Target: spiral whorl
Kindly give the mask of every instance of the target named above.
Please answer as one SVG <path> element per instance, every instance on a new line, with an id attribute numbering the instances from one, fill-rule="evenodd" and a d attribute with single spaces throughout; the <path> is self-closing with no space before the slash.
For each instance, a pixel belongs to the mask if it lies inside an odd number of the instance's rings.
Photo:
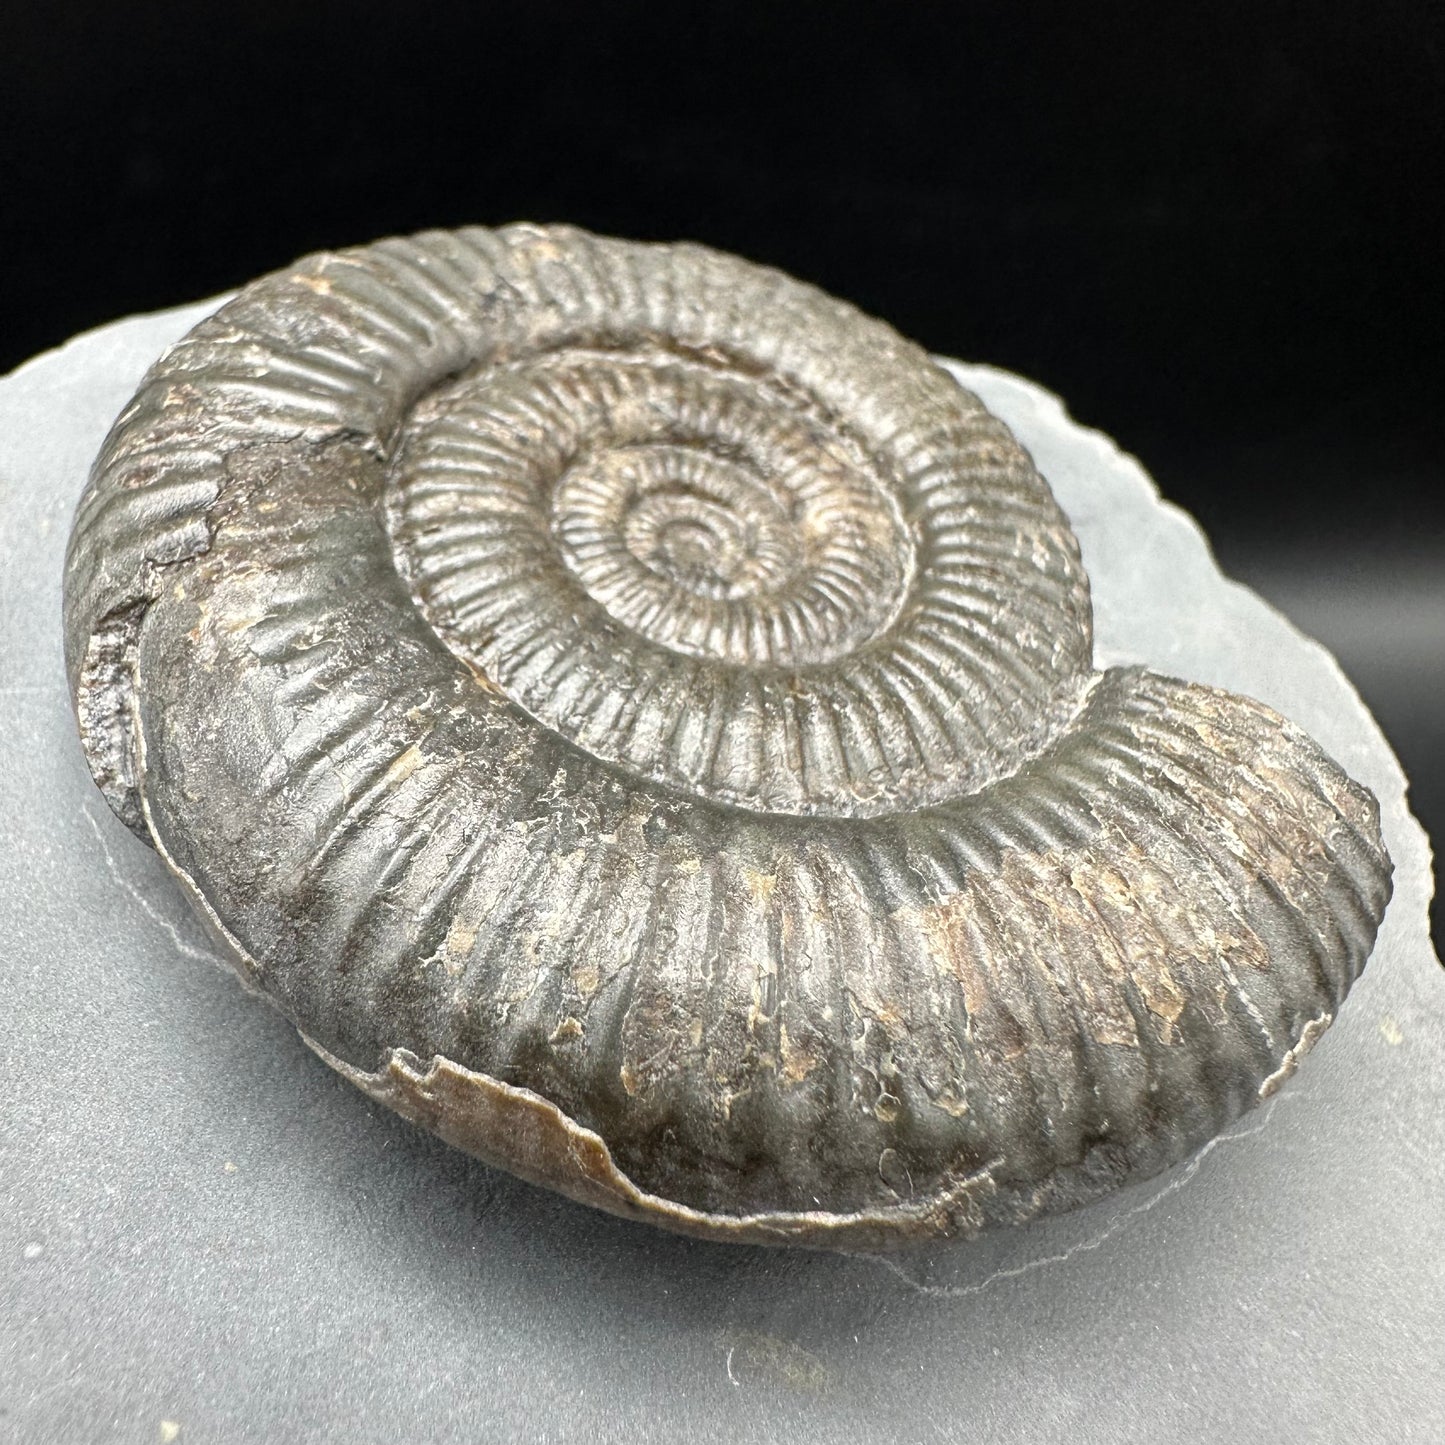
<path id="1" fill-rule="evenodd" d="M 1027 454 L 977 399 L 887 326 L 784 275 L 698 246 L 629 244 L 555 226 L 438 232 L 315 258 L 253 284 L 160 360 L 110 435 L 78 514 L 66 573 L 67 659 L 95 779 L 119 815 L 156 844 L 245 971 L 337 1066 L 377 1096 L 480 1155 L 604 1207 L 717 1237 L 880 1245 L 1063 1209 L 1182 1158 L 1283 1078 L 1336 1011 L 1369 952 L 1390 886 L 1372 800 L 1294 727 L 1252 701 L 1138 670 L 1092 672 L 1088 592 L 1074 537 Z"/>
<path id="2" fill-rule="evenodd" d="M 573 233 L 507 233 L 508 290 L 526 298 L 527 333 L 440 387 L 409 417 L 391 474 L 391 534 L 426 615 L 450 645 L 544 724 L 595 755 L 687 792 L 764 811 L 855 814 L 912 806 L 967 790 L 1014 766 L 1073 702 L 1058 690 L 1088 656 L 1087 589 L 1069 531 L 1027 458 L 1000 425 L 916 350 L 854 311 L 778 274 L 697 248 L 678 247 L 649 267 L 634 248 Z"/>

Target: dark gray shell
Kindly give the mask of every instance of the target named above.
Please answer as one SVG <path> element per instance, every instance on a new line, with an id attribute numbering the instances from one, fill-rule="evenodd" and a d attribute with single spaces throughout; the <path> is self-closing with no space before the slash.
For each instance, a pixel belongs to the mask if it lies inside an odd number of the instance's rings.
<path id="1" fill-rule="evenodd" d="M 1093 673 L 1088 585 L 1068 526 L 1026 453 L 971 394 L 885 325 L 788 277 L 697 246 L 629 244 L 559 227 L 439 232 L 311 258 L 251 285 L 160 360 L 109 436 L 76 519 L 66 575 L 67 666 L 95 780 L 118 815 L 157 847 L 244 972 L 335 1066 L 375 1096 L 484 1158 L 601 1207 L 709 1237 L 864 1248 L 977 1230 L 1070 1207 L 1181 1160 L 1277 1085 L 1332 1018 L 1368 956 L 1390 889 L 1374 801 L 1298 729 L 1257 702 L 1138 669 Z"/>

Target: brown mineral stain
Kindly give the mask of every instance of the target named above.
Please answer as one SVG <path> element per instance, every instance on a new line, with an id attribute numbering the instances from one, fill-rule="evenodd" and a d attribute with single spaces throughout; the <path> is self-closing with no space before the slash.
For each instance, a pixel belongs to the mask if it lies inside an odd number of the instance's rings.
<path id="1" fill-rule="evenodd" d="M 1263 942 L 1252 930 L 1244 929 L 1243 933 L 1218 932 L 1213 935 L 1216 955 L 1224 957 L 1231 965 L 1243 964 L 1257 971 L 1267 970 L 1269 966 L 1269 954 Z"/>
<path id="2" fill-rule="evenodd" d="M 817 1066 L 819 1061 L 814 1053 L 804 1044 L 794 1043 L 785 1025 L 780 1025 L 779 1032 L 780 1042 L 781 1076 L 787 1083 L 801 1083 Z"/>
<path id="3" fill-rule="evenodd" d="M 485 692 L 497 696 L 504 696 L 503 691 L 491 677 L 478 665 L 468 662 L 467 668 L 476 684 Z"/>
<path id="4" fill-rule="evenodd" d="M 900 909 L 894 916 L 896 922 L 908 921 L 919 930 L 938 970 L 957 980 L 961 991 L 970 1034 L 1009 1061 L 1025 1052 L 1027 1043 L 1023 1027 L 1012 1010 L 996 994 L 994 983 L 977 950 L 970 929 L 971 901 L 960 893 L 921 908 Z"/>
<path id="5" fill-rule="evenodd" d="M 569 1015 L 561 1019 L 549 1038 L 549 1042 L 556 1044 L 584 1037 L 584 1029 L 582 1023 L 574 1016 Z"/>
<path id="6" fill-rule="evenodd" d="M 208 601 L 201 599 L 196 603 L 197 613 L 197 624 L 187 633 L 187 638 L 193 645 L 198 646 L 204 641 L 203 632 L 209 621 L 211 610 Z"/>
<path id="7" fill-rule="evenodd" d="M 1155 981 L 1147 976 L 1136 977 L 1136 983 L 1147 1007 L 1162 1021 L 1161 1040 L 1166 1044 L 1173 1041 L 1173 1030 L 1185 1007 L 1185 998 L 1167 972 L 1161 970 L 1163 977 L 1157 990 Z"/>
<path id="8" fill-rule="evenodd" d="M 908 1024 L 900 1010 L 895 1005 L 880 997 L 865 998 L 861 996 L 855 997 L 850 989 L 849 995 L 862 1015 L 870 1017 L 883 1026 L 886 1033 L 895 1038 L 908 1033 Z"/>
<path id="9" fill-rule="evenodd" d="M 776 1006 L 776 988 L 778 971 L 776 960 L 766 958 L 761 960 L 753 979 L 750 1004 L 747 1015 L 747 1026 L 750 1033 L 755 1033 L 759 1025 L 771 1024 Z"/>
<path id="10" fill-rule="evenodd" d="M 968 1113 L 969 1108 L 966 1098 L 951 1090 L 943 1090 L 932 1097 L 930 1101 L 934 1106 L 953 1117 L 961 1117 Z"/>
<path id="11" fill-rule="evenodd" d="M 384 781 L 390 785 L 398 785 L 411 776 L 424 759 L 420 748 L 417 744 L 413 744 L 396 757 L 386 770 Z"/>
<path id="12" fill-rule="evenodd" d="M 895 1096 L 884 1091 L 879 1094 L 873 1109 L 876 1118 L 881 1122 L 886 1124 L 894 1122 L 897 1118 L 901 1107 L 901 1101 Z"/>
<path id="13" fill-rule="evenodd" d="M 936 967 L 943 973 L 957 978 L 962 988 L 965 1009 L 970 1019 L 982 1008 L 986 992 L 981 979 L 974 971 L 968 958 L 966 931 L 967 904 L 962 896 L 956 895 L 924 907 L 899 909 L 893 914 L 894 921 L 903 924 L 912 923 L 922 934 Z"/>
<path id="14" fill-rule="evenodd" d="M 600 973 L 596 965 L 589 963 L 577 966 L 572 973 L 573 983 L 579 995 L 584 999 L 588 999 L 595 994 L 600 985 Z"/>
<path id="15" fill-rule="evenodd" d="M 1258 972 L 1268 967 L 1268 952 L 1261 938 L 1237 919 L 1235 928 L 1216 930 L 1205 917 L 1182 901 L 1173 881 L 1163 876 L 1137 843 L 1116 834 L 1109 843 L 1111 857 L 1123 853 L 1128 861 L 1127 875 L 1086 852 L 1071 865 L 1070 880 L 1079 897 L 1089 904 L 1104 927 L 1104 939 L 1117 960 L 1118 971 L 1128 977 L 1149 1009 L 1160 1021 L 1159 1036 L 1165 1044 L 1177 1041 L 1176 1026 L 1189 999 L 1179 974 L 1205 976 L 1225 965 L 1242 965 Z"/>
<path id="16" fill-rule="evenodd" d="M 744 867 L 742 871 L 743 880 L 752 898 L 759 908 L 766 909 L 770 904 L 775 892 L 777 883 L 777 875 L 758 871 Z"/>
<path id="17" fill-rule="evenodd" d="M 460 972 L 463 964 L 473 948 L 480 925 L 470 921 L 461 913 L 453 917 L 442 945 L 443 962 L 449 973 L 455 974 Z"/>

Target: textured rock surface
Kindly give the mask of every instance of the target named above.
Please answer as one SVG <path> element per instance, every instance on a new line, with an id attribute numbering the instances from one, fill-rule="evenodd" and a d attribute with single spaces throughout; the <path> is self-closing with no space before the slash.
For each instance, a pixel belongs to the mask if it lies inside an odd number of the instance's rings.
<path id="1" fill-rule="evenodd" d="M 699 1417 L 719 1439 L 969 1438 L 1192 1439 L 1201 1420 L 1236 1439 L 1437 1439 L 1445 1425 L 1435 1360 L 1442 1323 L 1445 996 L 1424 935 L 1428 858 L 1388 749 L 1332 662 L 1250 594 L 1220 579 L 1198 534 L 1105 439 L 1069 424 L 1052 399 L 1012 377 L 968 367 L 963 377 L 1028 445 L 1076 529 L 1093 584 L 1099 665 L 1139 662 L 1259 697 L 1297 721 L 1379 797 L 1397 888 L 1369 971 L 1300 1082 L 1173 1174 L 1073 1216 L 947 1252 L 882 1261 L 717 1250 L 597 1216 L 484 1169 L 378 1110 L 333 1077 L 219 968 L 160 864 L 105 812 L 79 760 L 60 678 L 58 571 L 70 512 L 103 431 L 154 355 L 205 308 L 112 326 L 26 368 L 0 389 L 4 765 L 7 966 L 1 976 L 9 1088 L 0 1120 L 0 1355 L 19 1364 L 0 1381 L 0 1425 L 26 1440 L 155 1439 L 168 1419 L 194 1439 L 355 1438 L 395 1426 L 438 1440 L 519 1433 L 559 1438 L 668 1438 Z"/>

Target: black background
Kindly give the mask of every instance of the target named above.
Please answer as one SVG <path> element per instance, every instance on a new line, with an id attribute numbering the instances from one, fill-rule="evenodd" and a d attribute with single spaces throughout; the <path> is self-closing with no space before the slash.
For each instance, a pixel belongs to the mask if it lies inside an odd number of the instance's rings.
<path id="1" fill-rule="evenodd" d="M 1114 434 L 1210 532 L 1222 561 L 1334 649 L 1382 721 L 1412 778 L 1416 810 L 1436 837 L 1445 837 L 1445 586 L 1441 332 L 1445 317 L 1445 29 L 1433 0 L 1317 0 L 1312 4 L 1002 4 L 608 3 L 237 0 L 152 4 L 9 0 L 0 11 L 0 370 L 107 318 L 209 296 L 314 249 L 427 226 L 565 219 L 614 235 L 696 239 L 781 266 L 877 313 L 933 350 L 1013 368 L 1063 394 L 1077 418 Z"/>

